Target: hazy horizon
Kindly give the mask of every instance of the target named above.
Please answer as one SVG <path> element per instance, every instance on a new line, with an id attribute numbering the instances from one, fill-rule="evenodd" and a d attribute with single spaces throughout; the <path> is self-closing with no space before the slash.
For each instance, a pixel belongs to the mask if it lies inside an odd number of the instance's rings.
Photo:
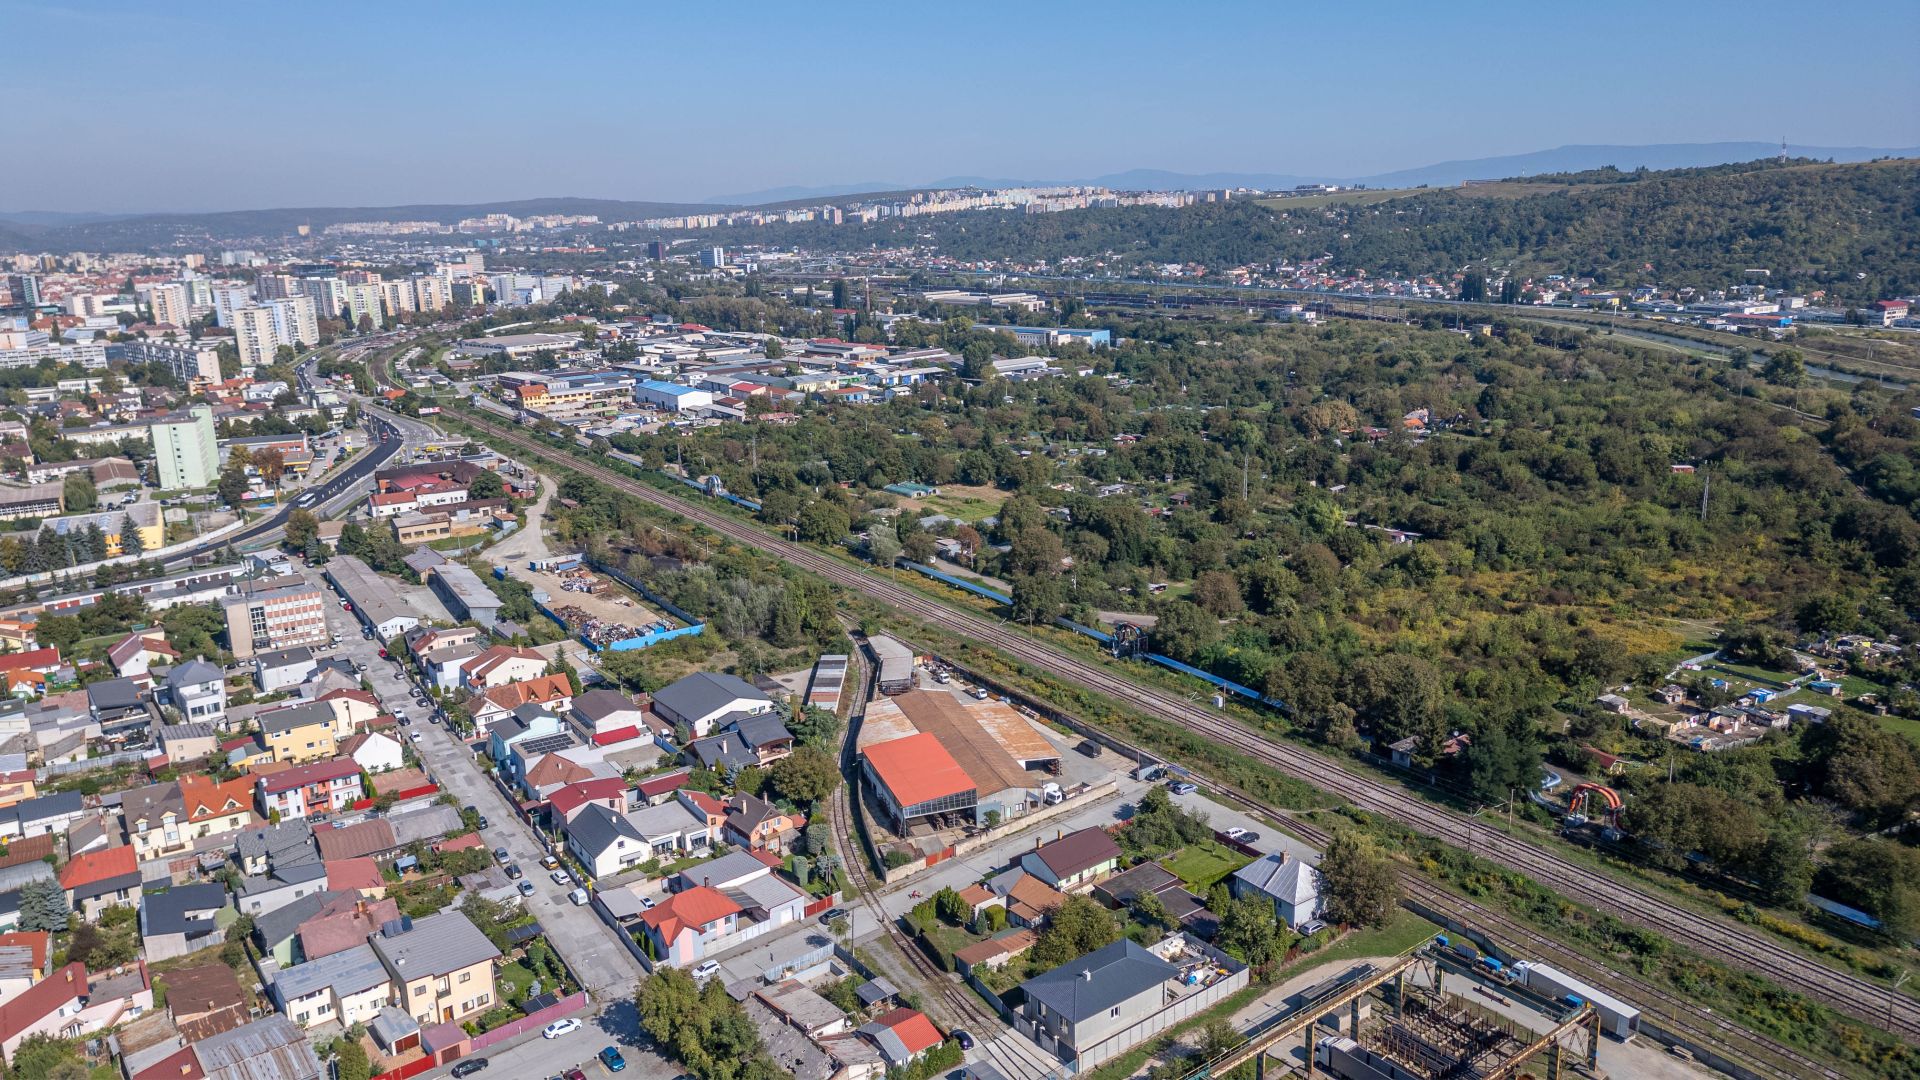
<path id="1" fill-rule="evenodd" d="M 1605 11 L 1514 5 L 1372 14 L 1228 4 L 1167 8 L 1130 2 L 1080 10 L 977 4 L 963 20 L 943 11 L 853 3 L 834 12 L 640 9 L 594 3 L 555 9 L 530 22 L 507 5 L 471 4 L 457 21 L 444 12 L 355 4 L 259 8 L 217 3 L 163 14 L 121 1 L 76 8 L 12 3 L 5 10 L 18 40 L 34 42 L 0 79 L 17 104 L 14 145 L 39 151 L 0 183 L 0 207 L 10 211 L 122 213 L 494 202 L 561 196 L 681 203 L 768 189 L 930 182 L 946 177 L 1079 178 L 1136 170 L 1354 177 L 1566 146 L 1757 142 L 1898 148 L 1920 145 L 1920 74 L 1899 34 L 1865 35 L 1860 29 L 1912 13 L 1904 4 L 1823 9 L 1764 2 L 1740 10 L 1628 4 Z M 1845 49 L 1806 50 L 1820 39 L 1846 42 Z"/>

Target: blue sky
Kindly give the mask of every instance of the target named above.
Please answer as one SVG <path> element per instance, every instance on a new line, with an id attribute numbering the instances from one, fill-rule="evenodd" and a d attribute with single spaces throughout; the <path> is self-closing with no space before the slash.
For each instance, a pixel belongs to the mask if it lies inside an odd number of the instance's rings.
<path id="1" fill-rule="evenodd" d="M 923 182 L 954 175 L 1036 178 L 1091 176 L 1134 168 L 1351 176 L 1575 143 L 1627 144 L 1761 140 L 1825 146 L 1920 146 L 1920 68 L 1911 55 L 1913 4 L 1580 4 L 980 3 L 956 4 L 554 3 L 74 3 L 0 1 L 0 22 L 13 45 L 0 72 L 11 166 L 0 173 L 0 210 L 143 210 L 483 201 L 549 195 L 688 200 L 771 187 L 873 181 Z"/>

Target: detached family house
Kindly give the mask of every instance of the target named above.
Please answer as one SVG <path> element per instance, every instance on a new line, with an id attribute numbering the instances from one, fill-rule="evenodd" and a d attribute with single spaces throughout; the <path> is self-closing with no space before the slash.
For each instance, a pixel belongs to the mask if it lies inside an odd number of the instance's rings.
<path id="1" fill-rule="evenodd" d="M 1256 899 L 1271 903 L 1277 920 L 1295 928 L 1320 917 L 1323 905 L 1319 883 L 1319 872 L 1307 862 L 1279 851 L 1238 869 L 1229 880 L 1230 891 L 1236 899 Z"/>
<path id="2" fill-rule="evenodd" d="M 657 692 L 652 699 L 654 713 L 680 730 L 684 738 L 704 738 L 748 718 L 772 711 L 775 703 L 766 694 L 736 676 L 703 672 L 683 678 Z"/>
<path id="3" fill-rule="evenodd" d="M 1019 866 L 1047 884 L 1064 892 L 1071 892 L 1113 872 L 1118 868 L 1121 852 L 1116 842 L 1103 829 L 1086 828 L 1044 844 L 1022 855 Z"/>

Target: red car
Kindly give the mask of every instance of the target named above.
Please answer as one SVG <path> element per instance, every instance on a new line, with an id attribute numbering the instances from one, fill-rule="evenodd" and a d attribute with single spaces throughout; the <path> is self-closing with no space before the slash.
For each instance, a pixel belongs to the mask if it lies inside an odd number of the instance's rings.
<path id="1" fill-rule="evenodd" d="M 579 1069 L 575 1068 L 567 1071 L 564 1075 L 564 1080 L 586 1080 L 585 1074 Z"/>
<path id="2" fill-rule="evenodd" d="M 388 650 L 382 647 L 379 651 L 379 657 L 382 659 L 388 659 L 389 655 Z"/>

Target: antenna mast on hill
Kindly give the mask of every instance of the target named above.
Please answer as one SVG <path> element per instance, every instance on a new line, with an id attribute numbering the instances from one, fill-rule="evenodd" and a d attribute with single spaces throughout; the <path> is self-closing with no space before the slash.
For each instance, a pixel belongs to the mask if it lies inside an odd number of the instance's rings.
<path id="1" fill-rule="evenodd" d="M 1703 489 L 1701 503 L 1700 516 L 1703 523 L 1707 520 L 1710 492 L 1710 473 L 1703 468 L 1701 472 L 1703 479 Z"/>
<path id="2" fill-rule="evenodd" d="M 1786 161 L 1788 156 L 1788 150 L 1786 138 L 1783 136 L 1779 157 L 1780 162 Z"/>

